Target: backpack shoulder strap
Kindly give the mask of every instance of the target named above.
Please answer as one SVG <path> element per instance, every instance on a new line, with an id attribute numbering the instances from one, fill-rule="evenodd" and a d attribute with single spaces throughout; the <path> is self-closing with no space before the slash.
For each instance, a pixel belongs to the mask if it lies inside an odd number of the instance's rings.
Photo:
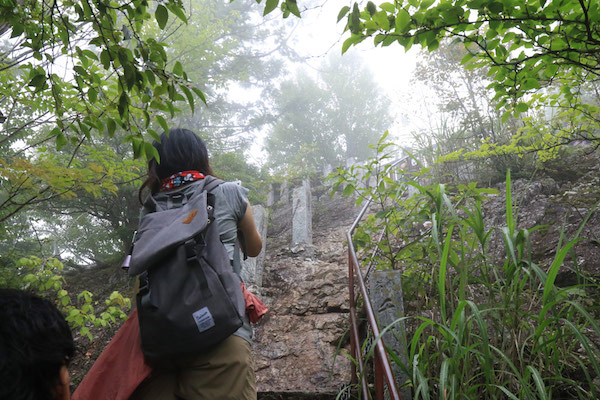
<path id="1" fill-rule="evenodd" d="M 203 190 L 205 190 L 210 193 L 211 192 L 219 186 L 224 183 L 226 182 L 222 180 L 209 175 L 207 175 L 204 179 L 204 185 Z"/>
<path id="2" fill-rule="evenodd" d="M 239 275 L 241 274 L 241 268 L 242 270 L 240 255 L 241 254 L 245 261 L 247 257 L 245 242 L 243 236 L 239 230 L 238 233 L 238 239 L 242 246 L 241 250 L 237 240 L 234 244 L 234 253 L 232 262 L 232 266 L 235 272 Z M 209 175 L 205 177 L 204 189 L 209 193 L 225 182 L 222 180 Z"/>

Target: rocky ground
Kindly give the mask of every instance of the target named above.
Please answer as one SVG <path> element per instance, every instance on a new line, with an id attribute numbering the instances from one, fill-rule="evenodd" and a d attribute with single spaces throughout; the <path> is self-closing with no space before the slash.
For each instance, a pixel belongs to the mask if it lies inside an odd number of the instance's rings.
<path id="1" fill-rule="evenodd" d="M 557 277 L 557 285 L 575 284 L 571 280 L 574 276 L 575 269 L 593 278 L 600 279 L 600 213 L 597 208 L 600 197 L 600 154 L 579 154 L 563 161 L 563 167 L 558 171 L 550 170 L 542 171 L 537 179 L 528 180 L 520 179 L 514 181 L 512 187 L 512 197 L 518 219 L 518 228 L 529 229 L 538 226 L 542 227 L 531 234 L 533 262 L 548 268 L 553 260 L 560 242 L 564 245 L 569 240 L 575 238 L 577 231 L 581 229 L 578 237 L 582 239 L 574 248 Z M 487 226 L 506 227 L 505 206 L 505 184 L 501 183 L 495 186 L 501 192 L 484 204 Z M 497 233 L 491 240 L 491 249 L 498 259 L 505 256 L 504 243 Z"/>

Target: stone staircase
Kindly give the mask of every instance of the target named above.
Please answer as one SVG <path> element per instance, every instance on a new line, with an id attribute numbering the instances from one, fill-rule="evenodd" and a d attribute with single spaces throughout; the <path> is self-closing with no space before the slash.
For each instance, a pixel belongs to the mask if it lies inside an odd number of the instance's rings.
<path id="1" fill-rule="evenodd" d="M 253 347 L 259 399 L 335 399 L 341 389 L 350 382 L 350 360 L 347 355 L 349 343 L 347 331 L 349 325 L 346 250 L 342 240 L 356 212 L 351 202 L 344 199 L 337 198 L 313 203 L 313 217 L 312 244 L 292 242 L 293 231 L 291 220 L 294 213 L 293 204 L 279 204 L 270 208 L 270 223 L 266 254 L 261 270 L 262 282 L 255 289 L 271 311 L 255 328 L 255 342 Z"/>

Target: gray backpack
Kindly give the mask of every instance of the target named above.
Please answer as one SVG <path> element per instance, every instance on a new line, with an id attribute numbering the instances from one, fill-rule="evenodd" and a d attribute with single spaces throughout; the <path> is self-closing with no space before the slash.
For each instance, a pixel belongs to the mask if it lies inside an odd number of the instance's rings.
<path id="1" fill-rule="evenodd" d="M 149 197 L 143 206 L 150 212 L 141 218 L 132 253 L 129 275 L 140 275 L 140 287 L 136 300 L 141 334 L 142 350 L 148 359 L 163 359 L 202 351 L 215 345 L 227 338 L 242 326 L 242 316 L 245 310 L 240 278 L 233 270 L 225 248 L 220 239 L 218 226 L 214 218 L 214 195 L 209 192 L 224 182 L 208 175 L 204 180 L 183 186 L 180 190 L 159 193 Z"/>

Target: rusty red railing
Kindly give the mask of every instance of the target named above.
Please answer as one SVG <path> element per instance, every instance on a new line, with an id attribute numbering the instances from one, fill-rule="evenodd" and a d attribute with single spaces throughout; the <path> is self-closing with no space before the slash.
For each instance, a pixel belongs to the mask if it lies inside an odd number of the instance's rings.
<path id="1" fill-rule="evenodd" d="M 374 361 L 374 383 L 376 400 L 384 400 L 385 384 L 388 388 L 389 398 L 393 400 L 401 400 L 389 359 L 386 352 L 383 340 L 380 336 L 380 330 L 368 293 L 353 243 L 352 235 L 371 203 L 373 198 L 369 198 L 365 203 L 350 229 L 347 233 L 348 251 L 349 281 L 351 354 L 355 361 L 352 365 L 352 383 L 357 385 L 359 377 L 361 382 L 359 386 L 362 393 L 362 399 L 373 399 L 367 380 L 365 361 L 361 352 L 361 348 L 356 307 L 358 300 L 362 296 L 364 306 L 364 310 L 370 331 L 374 338 L 380 338 L 375 342 Z M 394 162 L 392 166 L 397 165 L 407 159 L 403 158 Z M 356 286 L 358 290 L 358 297 L 355 291 Z"/>

